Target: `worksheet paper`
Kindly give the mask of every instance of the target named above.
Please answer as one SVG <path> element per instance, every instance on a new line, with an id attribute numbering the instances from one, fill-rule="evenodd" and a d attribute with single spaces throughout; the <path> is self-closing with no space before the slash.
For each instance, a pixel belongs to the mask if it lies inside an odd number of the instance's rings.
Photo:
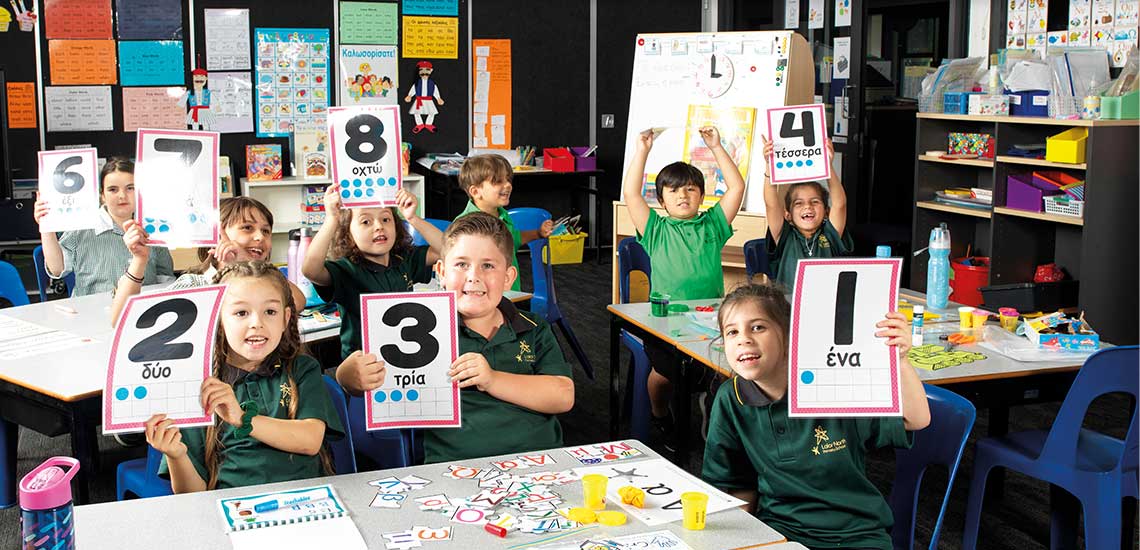
<path id="1" fill-rule="evenodd" d="M 206 63 L 209 71 L 251 70 L 251 40 L 248 9 L 205 9 L 205 37 Z M 213 82 L 215 76 L 212 72 L 209 79 Z"/>
<path id="2" fill-rule="evenodd" d="M 47 132 L 90 131 L 113 131 L 111 92 L 111 86 L 46 86 L 45 90 L 46 128 Z"/>

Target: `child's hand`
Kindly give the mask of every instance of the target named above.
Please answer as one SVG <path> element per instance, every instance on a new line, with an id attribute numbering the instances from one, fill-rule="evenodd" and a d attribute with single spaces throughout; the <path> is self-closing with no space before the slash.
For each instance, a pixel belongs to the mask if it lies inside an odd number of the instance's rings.
<path id="1" fill-rule="evenodd" d="M 404 219 L 410 222 L 417 217 L 417 210 L 418 202 L 416 196 L 405 189 L 401 189 L 396 196 L 396 201 L 400 212 Z"/>
<path id="2" fill-rule="evenodd" d="M 326 222 L 335 222 L 338 218 L 341 205 L 340 189 L 339 184 L 333 183 L 327 186 L 324 197 L 325 217 Z"/>
<path id="3" fill-rule="evenodd" d="M 761 135 L 760 137 L 763 147 L 763 155 L 764 159 L 768 159 L 772 155 L 774 151 L 773 142 L 768 140 L 765 136 Z"/>
<path id="4" fill-rule="evenodd" d="M 342 362 L 336 370 L 336 379 L 341 385 L 353 393 L 361 393 L 373 390 L 383 385 L 386 378 L 386 370 L 385 363 L 377 358 L 375 354 L 365 354 L 358 349 Z"/>
<path id="5" fill-rule="evenodd" d="M 460 388 L 475 386 L 478 390 L 488 392 L 495 379 L 496 372 L 492 369 L 484 356 L 479 353 L 469 352 L 458 357 L 449 370 L 448 374 L 453 382 L 458 382 Z"/>
<path id="6" fill-rule="evenodd" d="M 37 199 L 34 204 L 34 211 L 33 216 L 37 225 L 41 224 L 42 220 L 49 212 L 48 204 L 46 200 L 40 197 L 37 192 Z"/>
<path id="7" fill-rule="evenodd" d="M 132 219 L 128 219 L 121 225 L 124 231 L 123 240 L 126 247 L 133 257 L 144 261 L 149 258 L 148 235 L 141 225 L 136 221 Z"/>
<path id="8" fill-rule="evenodd" d="M 646 154 L 651 150 L 655 139 L 655 134 L 651 129 L 643 131 L 639 134 L 635 145 L 636 152 Z"/>
<path id="9" fill-rule="evenodd" d="M 212 256 L 217 259 L 219 268 L 234 262 L 248 261 L 252 261 L 253 258 L 244 247 L 240 246 L 231 240 L 224 240 L 219 243 L 217 247 L 208 251 Z"/>
<path id="10" fill-rule="evenodd" d="M 706 145 L 709 149 L 714 151 L 722 147 L 721 141 L 721 137 L 717 128 L 711 125 L 709 126 L 704 126 L 699 129 L 699 132 Z"/>
<path id="11" fill-rule="evenodd" d="M 232 387 L 215 377 L 208 377 L 201 386 L 201 404 L 204 410 L 217 415 L 225 422 L 236 428 L 242 426 L 242 411 Z"/>
<path id="12" fill-rule="evenodd" d="M 174 427 L 173 420 L 167 419 L 165 414 L 156 414 L 146 421 L 144 434 L 147 443 L 157 451 L 165 455 L 170 459 L 178 459 L 186 456 L 188 451 L 187 447 L 182 441 L 182 437 L 179 429 Z"/>
<path id="13" fill-rule="evenodd" d="M 538 234 L 540 238 L 547 238 L 553 233 L 554 227 L 553 221 L 549 220 L 545 220 L 540 226 L 538 230 Z"/>
<path id="14" fill-rule="evenodd" d="M 831 139 L 825 137 L 825 144 L 829 159 L 834 157 L 834 147 L 833 143 Z"/>
<path id="15" fill-rule="evenodd" d="M 890 346 L 897 346 L 900 357 L 906 358 L 911 348 L 912 340 L 912 335 L 905 316 L 897 312 L 891 312 L 886 315 L 886 319 L 875 324 L 877 328 L 883 329 L 876 332 L 874 336 L 887 338 L 886 344 Z"/>

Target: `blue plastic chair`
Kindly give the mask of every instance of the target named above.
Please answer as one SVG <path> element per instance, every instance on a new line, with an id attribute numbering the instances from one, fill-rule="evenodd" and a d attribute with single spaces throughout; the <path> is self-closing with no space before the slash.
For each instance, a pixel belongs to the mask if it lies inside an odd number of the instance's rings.
<path id="1" fill-rule="evenodd" d="M 892 533 L 894 549 L 912 549 L 914 545 L 914 527 L 920 488 L 925 471 L 930 464 L 945 466 L 948 472 L 947 484 L 928 548 L 937 549 L 939 535 L 950 494 L 963 451 L 975 421 L 976 409 L 970 401 L 948 390 L 930 385 L 924 385 L 930 409 L 931 421 L 926 428 L 913 434 L 913 444 L 910 449 L 896 449 L 896 473 L 889 501 L 894 518 Z"/>
<path id="2" fill-rule="evenodd" d="M 575 334 L 562 314 L 557 301 L 552 268 L 549 259 L 549 244 L 547 239 L 537 239 L 528 243 L 531 254 L 533 270 L 542 272 L 543 289 L 545 296 L 540 310 L 536 311 L 535 303 L 532 297 L 531 311 L 541 315 L 543 310 L 546 321 L 553 326 L 557 326 L 561 331 L 590 381 L 595 379 L 594 369 Z M 539 298 L 539 278 L 536 273 L 536 279 L 534 298 Z"/>
<path id="3" fill-rule="evenodd" d="M 404 430 L 387 430 L 367 431 L 366 426 L 366 410 L 364 398 L 349 396 L 348 401 L 348 426 L 355 450 L 360 456 L 370 462 L 375 463 L 375 467 L 367 469 L 384 469 L 410 466 L 412 460 L 410 444 L 411 436 Z"/>
<path id="4" fill-rule="evenodd" d="M 148 498 L 173 494 L 170 480 L 159 477 L 158 472 L 162 454 L 147 444 L 147 457 L 124 461 L 118 465 L 116 472 L 116 496 L 119 501 L 126 500 L 129 494 L 135 498 Z"/>
<path id="5" fill-rule="evenodd" d="M 630 416 L 630 431 L 634 438 L 644 442 L 649 441 L 651 411 L 647 383 L 651 367 L 642 341 L 622 329 L 620 340 L 631 353 L 631 366 L 628 372 L 626 397 Z M 619 243 L 618 252 L 619 274 L 619 298 L 621 303 L 631 302 L 630 281 L 630 273 L 639 270 L 649 277 L 651 270 L 649 257 L 634 237 L 627 237 Z"/>
<path id="6" fill-rule="evenodd" d="M 8 300 L 14 306 L 28 305 L 30 301 L 28 297 L 27 292 L 16 268 L 8 262 L 0 261 L 0 296 Z"/>
<path id="7" fill-rule="evenodd" d="M 422 236 L 413 226 L 405 221 L 405 226 L 408 232 L 413 237 L 413 245 L 418 246 L 428 245 L 426 240 Z M 450 221 L 439 219 L 425 218 L 425 220 L 442 231 L 446 231 L 450 224 Z"/>
<path id="8" fill-rule="evenodd" d="M 550 299 L 546 273 L 541 261 L 536 261 L 541 257 L 534 255 L 533 248 L 531 248 L 533 296 L 530 302 L 529 310 L 546 318 Z M 524 207 L 507 210 L 517 230 L 521 232 L 538 230 L 543 222 L 553 218 L 549 212 L 541 208 Z"/>
<path id="9" fill-rule="evenodd" d="M 51 278 L 47 275 L 46 266 L 42 245 L 35 247 L 33 254 L 33 260 L 39 292 L 40 302 L 47 302 L 47 291 L 51 283 Z M 68 273 L 64 278 L 65 284 L 69 298 L 75 285 L 75 277 L 74 273 Z"/>
<path id="10" fill-rule="evenodd" d="M 330 375 L 324 375 L 323 379 L 334 407 L 337 412 L 341 425 L 345 427 L 345 436 L 338 441 L 328 440 L 332 454 L 334 470 L 337 475 L 357 472 L 357 467 L 352 434 L 348 426 L 349 419 L 345 393 L 337 382 Z"/>
<path id="11" fill-rule="evenodd" d="M 749 240 L 744 244 L 743 251 L 745 259 L 746 272 L 750 281 L 754 275 L 761 273 L 771 277 L 766 239 L 761 238 Z"/>
<path id="12" fill-rule="evenodd" d="M 10 507 L 16 503 L 16 471 L 18 427 L 13 423 L 0 420 L 0 509 Z M 0 297 L 4 297 L 15 306 L 26 305 L 30 303 L 26 291 L 15 267 L 5 261 L 0 261 Z"/>
<path id="13" fill-rule="evenodd" d="M 976 447 L 974 472 L 968 499 L 963 541 L 963 548 L 975 548 L 987 478 L 992 468 L 1007 468 L 1048 482 L 1054 495 L 1064 500 L 1079 500 L 1084 512 L 1086 547 L 1100 549 L 1121 547 L 1123 496 L 1136 494 L 1137 408 L 1133 409 L 1125 441 L 1081 427 L 1089 405 L 1099 396 L 1110 393 L 1125 393 L 1136 399 L 1138 395 L 1140 350 L 1137 346 L 1123 346 L 1099 351 L 1088 359 L 1078 373 L 1049 431 L 1037 430 L 1020 432 L 980 440 Z M 1053 505 L 1051 536 L 1053 547 L 1057 547 L 1061 538 L 1075 543 L 1075 515 Z"/>

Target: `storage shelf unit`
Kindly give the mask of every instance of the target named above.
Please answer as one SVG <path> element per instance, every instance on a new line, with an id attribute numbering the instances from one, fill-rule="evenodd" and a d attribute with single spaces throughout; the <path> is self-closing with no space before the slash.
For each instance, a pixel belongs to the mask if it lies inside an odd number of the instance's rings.
<path id="1" fill-rule="evenodd" d="M 921 113 L 917 114 L 917 151 L 945 150 L 949 132 L 986 132 L 995 138 L 996 162 L 978 161 L 969 164 L 926 157 L 916 164 L 913 241 L 918 249 L 928 241 L 930 228 L 946 222 L 952 234 L 952 258 L 965 256 L 968 245 L 972 255 L 991 257 L 990 285 L 1031 282 L 1037 265 L 1055 262 L 1081 283 L 1077 307 L 1106 341 L 1116 344 L 1136 344 L 1138 331 L 1140 248 L 1137 238 L 1140 216 L 1137 206 L 1140 195 L 1140 171 L 1135 160 L 1140 146 L 1140 122 L 1133 120 L 1118 121 L 1060 120 L 1031 117 L 1002 117 Z M 1063 171 L 1086 181 L 1084 218 L 1006 208 L 1006 184 L 1008 175 L 1036 170 Z M 1013 144 L 1040 143 L 1069 127 L 1088 127 L 1085 164 L 1068 164 L 1003 155 Z M 965 208 L 933 202 L 935 191 L 953 187 L 980 187 L 993 191 L 993 206 L 991 210 Z M 925 291 L 928 254 L 921 254 L 913 259 L 910 287 Z"/>

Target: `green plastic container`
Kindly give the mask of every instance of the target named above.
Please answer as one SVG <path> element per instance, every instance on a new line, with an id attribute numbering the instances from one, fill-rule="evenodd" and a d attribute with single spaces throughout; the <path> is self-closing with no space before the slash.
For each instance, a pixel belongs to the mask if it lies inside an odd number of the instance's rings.
<path id="1" fill-rule="evenodd" d="M 1101 119 L 1111 120 L 1132 119 L 1140 119 L 1140 91 L 1136 91 L 1117 97 L 1101 96 Z"/>

